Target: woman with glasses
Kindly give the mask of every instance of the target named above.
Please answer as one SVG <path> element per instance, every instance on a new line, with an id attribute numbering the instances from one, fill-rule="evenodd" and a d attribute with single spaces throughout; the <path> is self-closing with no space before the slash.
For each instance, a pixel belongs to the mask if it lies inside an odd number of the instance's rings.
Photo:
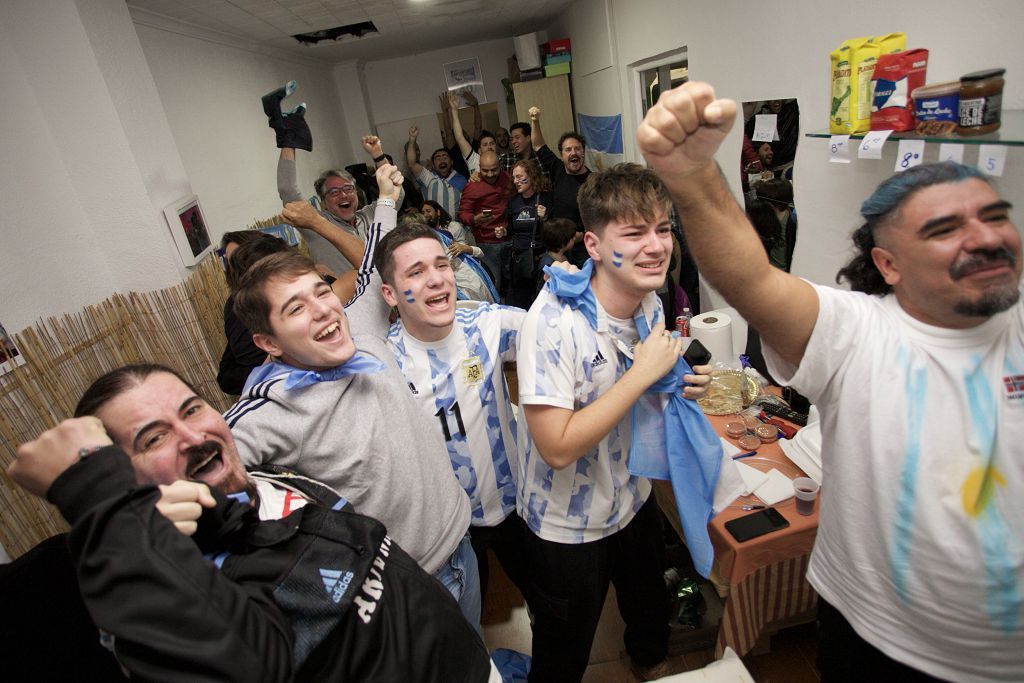
<path id="1" fill-rule="evenodd" d="M 512 246 L 510 286 L 507 291 L 506 304 L 528 309 L 535 298 L 535 271 L 538 258 L 544 251 L 541 236 L 541 226 L 552 200 L 550 181 L 541 173 L 534 161 L 522 160 L 514 165 L 511 172 L 512 182 L 509 187 L 510 197 L 508 205 L 508 223 Z"/>

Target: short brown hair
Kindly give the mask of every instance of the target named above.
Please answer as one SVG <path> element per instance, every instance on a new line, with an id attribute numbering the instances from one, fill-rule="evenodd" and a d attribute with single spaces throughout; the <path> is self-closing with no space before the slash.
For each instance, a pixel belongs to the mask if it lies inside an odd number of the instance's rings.
<path id="1" fill-rule="evenodd" d="M 667 188 L 653 170 L 634 163 L 620 163 L 602 171 L 591 173 L 578 191 L 578 202 L 584 227 L 588 231 L 600 233 L 609 222 L 621 219 L 641 219 L 653 222 L 658 207 L 670 208 L 671 202 Z"/>
<path id="2" fill-rule="evenodd" d="M 311 272 L 316 273 L 315 263 L 309 258 L 297 252 L 289 251 L 269 255 L 255 262 L 241 278 L 235 291 L 233 309 L 236 315 L 251 333 L 273 334 L 270 322 L 270 303 L 266 293 L 266 283 L 273 278 L 289 279 L 296 278 Z"/>
<path id="3" fill-rule="evenodd" d="M 541 237 L 547 249 L 552 252 L 556 252 L 564 248 L 576 234 L 577 230 L 575 223 L 571 219 L 558 218 L 547 220 L 541 225 Z"/>
<path id="4" fill-rule="evenodd" d="M 393 255 L 395 250 L 402 245 L 415 240 L 425 238 L 434 240 L 443 245 L 436 231 L 427 224 L 418 222 L 407 222 L 391 231 L 381 239 L 374 251 L 373 264 L 384 283 L 390 285 L 394 285 L 394 262 Z"/>
<path id="5" fill-rule="evenodd" d="M 290 251 L 291 247 L 284 241 L 274 236 L 257 231 L 249 231 L 254 233 L 254 237 L 243 242 L 234 242 L 240 245 L 227 260 L 226 278 L 229 289 L 233 292 L 237 289 L 243 276 L 254 263 L 270 254 Z"/>

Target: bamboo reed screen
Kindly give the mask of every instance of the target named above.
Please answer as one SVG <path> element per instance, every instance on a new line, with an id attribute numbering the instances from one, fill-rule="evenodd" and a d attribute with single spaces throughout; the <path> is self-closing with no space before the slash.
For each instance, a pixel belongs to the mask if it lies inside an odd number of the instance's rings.
<path id="1" fill-rule="evenodd" d="M 187 280 L 173 287 L 149 293 L 116 294 L 105 301 L 75 314 L 42 320 L 13 337 L 26 362 L 0 378 L 0 473 L 0 540 L 13 558 L 23 553 L 43 539 L 66 529 L 66 524 L 54 508 L 25 492 L 7 478 L 5 471 L 19 443 L 30 440 L 71 415 L 82 392 L 99 375 L 128 363 L 151 362 L 167 365 L 185 376 L 211 404 L 224 411 L 232 400 L 221 392 L 216 382 L 218 362 L 225 343 L 222 309 L 228 293 L 217 258 L 207 257 Z"/>

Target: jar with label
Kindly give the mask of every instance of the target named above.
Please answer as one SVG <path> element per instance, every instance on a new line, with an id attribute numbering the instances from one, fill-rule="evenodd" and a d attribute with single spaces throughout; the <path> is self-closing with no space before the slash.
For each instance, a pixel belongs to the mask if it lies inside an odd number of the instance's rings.
<path id="1" fill-rule="evenodd" d="M 925 136 L 935 136 L 946 135 L 957 132 L 959 123 L 959 96 L 961 84 L 958 80 L 944 83 L 930 84 L 914 89 L 911 95 L 914 103 L 914 115 L 916 122 L 916 133 Z"/>
<path id="2" fill-rule="evenodd" d="M 1000 126 L 1001 104 L 1005 69 L 992 69 L 965 74 L 961 79 L 959 109 L 959 124 L 958 133 L 962 135 L 984 134 L 997 130 Z"/>

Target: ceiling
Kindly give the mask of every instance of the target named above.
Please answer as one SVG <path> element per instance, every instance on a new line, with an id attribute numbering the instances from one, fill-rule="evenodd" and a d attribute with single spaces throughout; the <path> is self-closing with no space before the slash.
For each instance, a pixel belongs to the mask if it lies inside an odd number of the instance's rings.
<path id="1" fill-rule="evenodd" d="M 297 53 L 314 59 L 335 62 L 357 59 L 372 60 L 403 56 L 474 42 L 512 36 L 544 29 L 572 0 L 125 0 L 132 10 L 142 10 L 201 28 L 258 43 L 265 47 Z M 291 35 L 372 20 L 380 33 L 361 38 L 347 37 L 336 42 L 324 41 L 313 47 L 300 45 Z"/>

